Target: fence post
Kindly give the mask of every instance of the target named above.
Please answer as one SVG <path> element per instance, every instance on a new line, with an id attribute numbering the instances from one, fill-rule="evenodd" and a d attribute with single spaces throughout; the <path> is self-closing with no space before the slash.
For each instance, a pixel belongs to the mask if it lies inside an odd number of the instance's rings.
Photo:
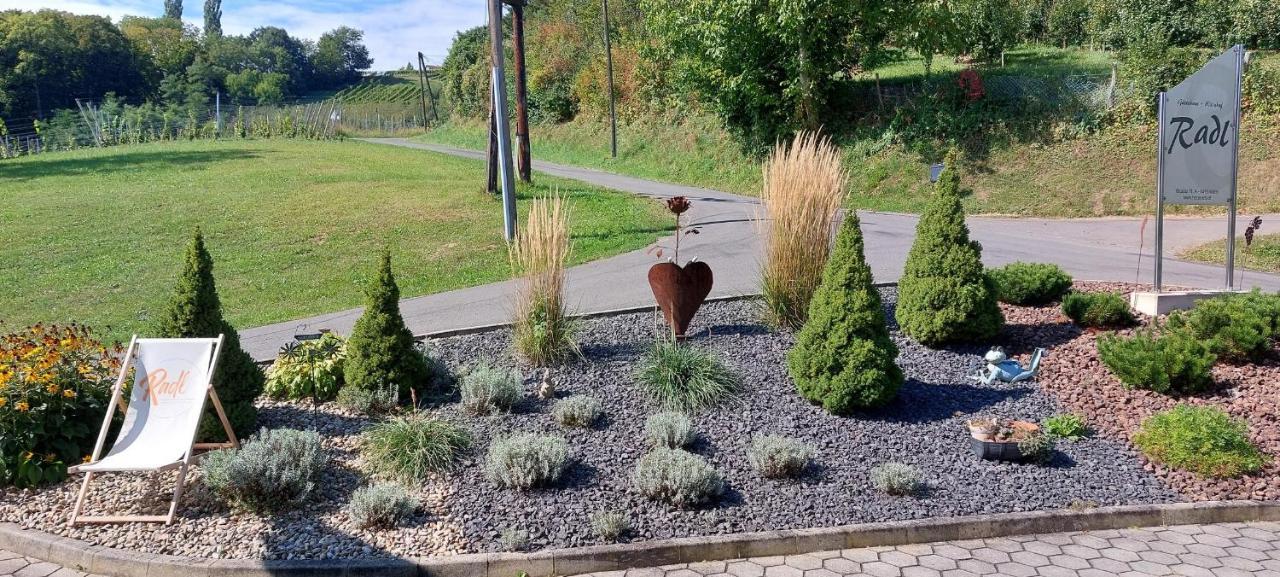
<path id="1" fill-rule="evenodd" d="M 1108 88 L 1108 97 L 1107 104 L 1109 109 L 1113 108 L 1115 104 L 1116 89 L 1117 83 L 1117 64 L 1112 63 L 1109 83 Z"/>
<path id="2" fill-rule="evenodd" d="M 878 72 L 874 74 L 875 80 L 876 93 L 878 102 L 878 107 L 883 109 L 883 98 L 879 75 Z"/>

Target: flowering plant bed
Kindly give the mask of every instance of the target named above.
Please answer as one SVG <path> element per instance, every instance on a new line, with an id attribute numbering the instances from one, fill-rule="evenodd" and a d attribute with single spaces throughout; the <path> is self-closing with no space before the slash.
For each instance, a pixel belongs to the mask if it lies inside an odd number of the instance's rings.
<path id="1" fill-rule="evenodd" d="M 346 508 L 355 491 L 371 483 L 373 468 L 362 449 L 361 434 L 383 419 L 358 415 L 325 402 L 313 413 L 309 402 L 259 401 L 262 427 L 313 430 L 320 435 L 327 462 L 310 497 L 293 508 L 269 515 L 233 510 L 195 479 L 174 525 L 65 526 L 76 487 L 71 481 L 35 489 L 5 489 L 0 496 L 0 519 L 105 546 L 159 553 L 226 558 L 292 558 L 425 557 L 520 548 L 526 550 L 599 544 L 615 536 L 624 541 L 842 525 L 862 522 L 1062 508 L 1085 502 L 1107 505 L 1171 502 L 1180 499 L 1142 465 L 1121 440 L 1101 436 L 1063 444 L 1046 465 L 981 461 L 969 454 L 965 422 L 983 415 L 1039 421 L 1062 410 L 1034 381 L 985 385 L 968 380 L 990 344 L 1002 344 L 1014 354 L 1028 352 L 1020 344 L 1054 347 L 1053 319 L 1010 325 L 997 343 L 930 350 L 900 336 L 889 318 L 907 381 L 885 407 L 844 417 L 832 415 L 800 398 L 785 369 L 785 356 L 795 340 L 791 333 L 770 331 L 760 324 L 756 301 L 708 303 L 700 313 L 688 344 L 717 358 L 738 381 L 731 397 L 686 415 L 690 432 L 677 416 L 662 417 L 669 442 L 684 449 L 652 449 L 647 421 L 661 410 L 640 387 L 637 371 L 662 328 L 651 312 L 579 320 L 580 357 L 550 370 L 555 396 L 539 399 L 543 371 L 511 361 L 510 332 L 500 330 L 435 340 L 429 344 L 437 358 L 459 375 L 483 361 L 517 372 L 519 395 L 511 407 L 476 415 L 455 398 L 428 406 L 425 411 L 466 431 L 471 443 L 454 465 L 407 486 L 421 506 L 391 526 L 363 527 Z M 88 499 L 89 513 L 149 511 L 161 506 L 172 472 L 152 475 L 104 476 Z M 489 453 L 497 440 L 511 456 L 531 449 L 567 453 L 563 469 L 541 478 L 496 477 Z M 926 482 L 914 492 L 882 493 L 872 481 L 872 470 L 891 461 L 914 468 Z M 662 466 L 682 466 L 703 474 L 699 487 L 672 485 Z M 525 435 L 559 438 L 565 443 L 534 443 L 516 438 Z M 895 289 L 881 289 L 887 310 L 892 313 Z M 581 401 L 555 408 L 573 397 L 590 397 L 599 403 Z M 1004 312 L 1014 320 L 1024 308 L 1010 307 Z M 656 498 L 673 495 L 676 506 Z"/>

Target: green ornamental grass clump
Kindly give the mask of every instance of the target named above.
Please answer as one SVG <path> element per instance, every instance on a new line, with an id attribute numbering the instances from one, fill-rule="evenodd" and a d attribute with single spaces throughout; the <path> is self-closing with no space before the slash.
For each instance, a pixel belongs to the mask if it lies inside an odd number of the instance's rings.
<path id="1" fill-rule="evenodd" d="M 253 402 L 263 391 L 265 380 L 263 372 L 248 353 L 241 348 L 237 331 L 223 317 L 213 274 L 213 260 L 206 248 L 201 230 L 197 227 L 186 251 L 185 264 L 174 294 L 167 307 L 160 315 L 153 329 L 155 336 L 167 338 L 214 338 L 223 334 L 224 341 L 212 383 L 237 438 L 247 436 L 256 428 L 257 410 Z M 225 431 L 211 406 L 200 424 L 200 439 L 219 442 L 226 440 Z"/>
<path id="2" fill-rule="evenodd" d="M 939 179 L 936 191 L 921 217 L 900 283 L 896 316 L 903 332 L 920 343 L 933 346 L 954 342 L 980 341 L 996 336 L 1003 323 L 1003 316 L 996 299 L 996 287 L 981 263 L 981 244 L 970 240 L 960 197 L 958 154 L 953 150 L 947 157 L 946 168 Z"/>
<path id="3" fill-rule="evenodd" d="M 1072 292 L 1064 297 L 1061 306 L 1063 313 L 1079 326 L 1093 328 L 1114 328 L 1132 325 L 1135 321 L 1127 301 L 1119 294 L 1107 292 L 1096 293 Z"/>
<path id="4" fill-rule="evenodd" d="M 377 391 L 385 385 L 396 385 L 404 398 L 410 390 L 430 381 L 430 371 L 422 354 L 415 346 L 413 336 L 405 324 L 399 309 L 399 290 L 392 273 L 390 251 L 383 251 L 380 267 L 366 288 L 366 305 L 363 315 L 357 320 L 347 344 L 347 358 L 344 365 L 345 386 Z"/>
<path id="5" fill-rule="evenodd" d="M 1176 395 L 1194 393 L 1206 390 L 1213 385 L 1211 370 L 1216 358 L 1208 343 L 1183 330 L 1173 330 L 1158 334 L 1153 330 L 1143 330 L 1127 338 L 1111 334 L 1102 336 L 1097 343 L 1100 359 L 1127 388 L 1146 389 L 1159 393 Z"/>
<path id="6" fill-rule="evenodd" d="M 655 403 L 664 409 L 682 411 L 695 411 L 712 406 L 736 394 L 741 387 L 740 379 L 712 353 L 698 347 L 659 339 L 640 361 L 637 377 L 645 392 Z"/>
<path id="7" fill-rule="evenodd" d="M 1174 468 L 1191 471 L 1203 476 L 1229 478 L 1259 471 L 1269 460 L 1249 440 L 1246 422 L 1231 417 L 1219 408 L 1204 406 L 1192 406 L 1183 404 L 1156 414 L 1145 420 L 1132 439 L 1135 446 L 1152 460 Z"/>
<path id="8" fill-rule="evenodd" d="M 1198 301 L 1190 311 L 1181 311 L 1171 314 L 1168 322 L 1171 329 L 1186 329 L 1197 338 L 1209 341 L 1214 352 L 1226 360 L 1237 362 L 1261 359 L 1274 348 L 1275 340 L 1280 331 L 1280 296 L 1263 293 L 1256 289 L 1248 294 L 1230 295 Z"/>
<path id="9" fill-rule="evenodd" d="M 1040 263 L 1014 262 L 1003 267 L 992 269 L 988 273 L 996 285 L 998 301 L 1016 305 L 1042 305 L 1059 300 L 1070 288 L 1074 279 L 1056 264 Z"/>
<path id="10" fill-rule="evenodd" d="M 801 395 L 834 414 L 846 414 L 856 409 L 876 407 L 885 404 L 895 396 L 904 379 L 902 371 L 896 364 L 898 349 L 890 337 L 879 293 L 873 285 L 871 271 L 865 260 L 862 236 L 857 215 L 850 211 L 840 229 L 834 250 L 824 271 L 822 281 L 811 302 L 807 321 L 796 337 L 796 345 L 788 355 L 788 370 Z"/>
<path id="11" fill-rule="evenodd" d="M 431 473 L 440 473 L 450 469 L 458 457 L 471 446 L 471 435 L 464 429 L 448 421 L 418 413 L 375 424 L 363 433 L 361 440 L 361 454 L 374 474 L 406 483 L 420 483 Z"/>

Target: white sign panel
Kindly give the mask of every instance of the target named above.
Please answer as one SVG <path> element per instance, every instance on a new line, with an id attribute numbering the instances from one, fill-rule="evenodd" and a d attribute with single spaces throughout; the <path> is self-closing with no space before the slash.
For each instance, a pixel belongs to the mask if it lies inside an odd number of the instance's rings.
<path id="1" fill-rule="evenodd" d="M 1161 125 L 1161 192 L 1164 203 L 1190 205 L 1225 205 L 1231 202 L 1235 193 L 1235 163 L 1238 135 L 1239 84 L 1241 69 L 1242 48 L 1237 46 L 1219 56 L 1162 96 Z"/>

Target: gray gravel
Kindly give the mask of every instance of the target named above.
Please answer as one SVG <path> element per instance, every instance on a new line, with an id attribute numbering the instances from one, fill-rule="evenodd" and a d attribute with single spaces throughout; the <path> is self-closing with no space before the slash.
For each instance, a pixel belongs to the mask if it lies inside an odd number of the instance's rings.
<path id="1" fill-rule="evenodd" d="M 454 493 L 444 501 L 449 518 L 461 528 L 471 550 L 496 551 L 504 527 L 529 531 L 532 549 L 596 544 L 588 519 L 596 511 L 613 510 L 630 514 L 633 540 L 837 525 L 861 522 L 1060 508 L 1085 504 L 1110 505 L 1176 501 L 1178 497 L 1142 468 L 1134 455 L 1119 442 L 1098 438 L 1059 443 L 1058 452 L 1048 466 L 983 462 L 970 453 L 964 420 L 979 415 L 1038 420 L 1059 412 L 1055 401 L 1032 384 L 981 386 L 966 378 L 982 365 L 983 346 L 931 351 L 895 334 L 908 380 L 893 403 L 883 409 L 846 418 L 829 415 L 800 398 L 785 371 L 785 354 L 794 342 L 790 334 L 772 333 L 757 323 L 756 301 L 710 303 L 697 315 L 693 344 L 714 349 L 743 377 L 746 392 L 736 401 L 693 417 L 700 436 L 692 451 L 706 457 L 726 478 L 729 490 L 717 504 L 697 510 L 679 510 L 645 500 L 630 489 L 630 473 L 644 451 L 643 428 L 645 417 L 655 411 L 635 386 L 631 366 L 660 330 L 652 313 L 630 314 L 582 321 L 579 337 L 585 359 L 553 371 L 558 397 L 588 393 L 602 400 L 607 414 L 593 430 L 562 428 L 550 417 L 550 403 L 534 399 L 534 373 L 528 369 L 527 398 L 512 414 L 475 418 L 461 416 L 454 404 L 439 410 L 469 423 L 476 437 L 476 451 L 455 474 Z M 575 460 L 559 487 L 526 492 L 498 489 L 484 477 L 480 462 L 491 438 L 522 432 L 563 434 L 570 442 Z M 816 465 L 808 476 L 794 481 L 766 480 L 751 470 L 744 453 L 754 433 L 775 433 L 802 439 L 817 449 Z M 437 355 L 457 369 L 482 359 L 513 364 L 506 331 L 435 340 Z M 876 493 L 868 479 L 870 468 L 887 461 L 902 461 L 920 469 L 929 485 L 919 497 L 890 497 Z M 1009 331 L 1004 345 L 1020 349 L 1049 343 L 1019 343 L 1018 331 Z M 887 307 L 892 307 L 894 289 L 883 289 Z"/>

